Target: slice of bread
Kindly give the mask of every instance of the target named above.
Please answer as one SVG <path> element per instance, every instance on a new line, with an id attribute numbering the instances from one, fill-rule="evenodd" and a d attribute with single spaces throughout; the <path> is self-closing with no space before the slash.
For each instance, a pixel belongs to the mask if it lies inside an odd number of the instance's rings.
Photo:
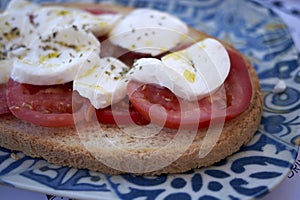
<path id="1" fill-rule="evenodd" d="M 180 173 L 195 168 L 203 167 L 211 165 L 230 155 L 239 150 L 241 146 L 249 141 L 257 130 L 260 123 L 262 108 L 262 100 L 258 78 L 254 69 L 250 62 L 245 57 L 252 85 L 252 90 L 253 94 L 249 108 L 236 118 L 225 123 L 224 126 L 218 125 L 192 132 L 181 132 L 176 130 L 164 129 L 154 134 L 151 129 L 147 129 L 134 127 L 121 128 L 115 125 L 100 125 L 94 122 L 88 122 L 69 128 L 53 128 L 41 127 L 28 123 L 16 118 L 12 115 L 8 115 L 0 116 L 0 146 L 12 150 L 20 151 L 29 156 L 36 157 L 41 157 L 54 164 L 79 168 L 85 168 L 91 170 L 109 174 L 132 173 L 137 174 L 156 175 L 164 173 Z M 120 12 L 127 12 L 133 9 L 114 5 L 88 4 L 67 4 L 64 6 L 69 6 L 81 8 L 89 8 L 93 9 L 98 8 Z M 189 36 L 196 40 L 200 40 L 210 36 L 197 30 L 189 28 Z M 237 52 L 233 47 L 223 42 L 225 46 Z"/>

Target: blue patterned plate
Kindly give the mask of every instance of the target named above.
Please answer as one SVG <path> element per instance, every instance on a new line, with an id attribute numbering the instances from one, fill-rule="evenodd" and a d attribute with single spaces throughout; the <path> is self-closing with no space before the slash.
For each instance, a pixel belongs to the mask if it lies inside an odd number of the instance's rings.
<path id="1" fill-rule="evenodd" d="M 300 109 L 300 70 L 298 62 L 298 55 L 286 26 L 282 22 L 273 12 L 251 1 L 221 0 L 200 0 L 194 1 L 182 0 L 178 1 L 172 0 L 116 0 L 112 3 L 137 7 L 150 7 L 177 15 L 191 26 L 228 41 L 245 54 L 252 62 L 257 70 L 264 95 L 264 110 L 261 125 L 255 136 L 250 143 L 245 146 L 238 152 L 213 166 L 196 170 L 183 174 L 153 177 L 132 176 L 132 175 L 113 176 L 82 170 L 52 165 L 41 159 L 35 159 L 25 156 L 21 153 L 16 154 L 19 159 L 15 160 L 11 158 L 11 152 L 5 149 L 0 149 L 0 183 L 22 188 L 60 196 L 66 196 L 81 199 L 200 199 L 251 199 L 263 196 L 280 183 L 289 173 L 297 155 L 297 148 L 296 143 L 300 141 L 299 131 L 300 123 L 299 113 Z M 274 85 L 280 80 L 284 80 L 288 88 L 282 93 L 278 94 L 272 92 Z M 4 8 L 8 1 L 0 1 L 0 7 Z"/>

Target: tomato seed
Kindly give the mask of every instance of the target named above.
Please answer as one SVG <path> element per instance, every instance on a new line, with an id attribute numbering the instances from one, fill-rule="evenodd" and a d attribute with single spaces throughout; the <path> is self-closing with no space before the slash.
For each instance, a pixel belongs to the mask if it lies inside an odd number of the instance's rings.
<path id="1" fill-rule="evenodd" d="M 31 110 L 33 110 L 33 107 L 29 104 L 24 102 L 22 105 L 22 106 L 27 108 Z"/>
<path id="2" fill-rule="evenodd" d="M 146 85 L 143 85 L 141 90 L 144 91 L 146 89 Z"/>

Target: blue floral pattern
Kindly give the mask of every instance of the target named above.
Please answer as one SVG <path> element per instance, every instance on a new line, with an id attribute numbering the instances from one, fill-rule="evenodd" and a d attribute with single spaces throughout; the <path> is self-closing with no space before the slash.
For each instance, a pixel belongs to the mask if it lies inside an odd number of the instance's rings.
<path id="1" fill-rule="evenodd" d="M 264 110 L 260 128 L 250 142 L 233 155 L 210 167 L 190 171 L 183 174 L 165 175 L 154 177 L 136 176 L 128 174 L 117 176 L 106 175 L 99 173 L 52 165 L 41 159 L 33 159 L 18 152 L 14 152 L 18 157 L 17 161 L 11 158 L 11 151 L 0 148 L 0 183 L 28 189 L 28 183 L 31 189 L 77 198 L 99 199 L 99 197 L 107 199 L 177 199 L 197 199 L 201 200 L 216 199 L 248 199 L 259 198 L 270 191 L 290 173 L 297 154 L 297 148 L 296 143 L 300 141 L 299 127 L 300 123 L 299 111 L 300 107 L 300 72 L 297 53 L 287 29 L 278 17 L 271 11 L 250 0 L 237 1 L 233 0 L 190 1 L 146 0 L 96 0 L 95 2 L 110 2 L 137 7 L 148 7 L 169 12 L 179 17 L 192 26 L 229 42 L 241 51 L 249 58 L 256 68 L 264 95 Z M 279 80 L 284 80 L 287 85 L 287 89 L 281 93 L 273 93 L 273 88 Z M 2 9 L 7 5 L 8 0 L 2 0 L 0 4 Z M 44 2 L 39 0 L 34 2 Z M 70 2 L 75 0 L 63 1 Z"/>

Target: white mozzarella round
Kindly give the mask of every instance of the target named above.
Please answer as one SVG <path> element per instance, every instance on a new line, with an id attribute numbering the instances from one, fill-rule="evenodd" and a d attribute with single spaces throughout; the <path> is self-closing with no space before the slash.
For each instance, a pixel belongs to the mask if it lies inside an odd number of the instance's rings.
<path id="1" fill-rule="evenodd" d="M 193 65 L 202 84 L 200 86 L 199 91 L 196 95 L 200 98 L 208 95 L 218 89 L 225 81 L 229 73 L 230 69 L 230 59 L 226 49 L 220 42 L 214 39 L 208 38 L 197 43 L 186 49 L 188 56 L 193 64 Z"/>
<path id="2" fill-rule="evenodd" d="M 29 14 L 33 13 L 35 10 L 39 9 L 40 6 L 31 2 L 24 0 L 11 0 L 7 6 L 5 12 L 12 12 L 19 13 L 21 12 L 28 15 Z"/>
<path id="3" fill-rule="evenodd" d="M 141 58 L 136 61 L 133 66 L 129 71 L 126 76 L 129 80 L 133 80 L 144 83 L 153 83 L 158 84 L 162 86 L 164 86 L 172 90 L 174 89 L 175 82 L 177 78 L 175 71 L 165 66 L 161 61 L 161 60 L 154 58 Z"/>
<path id="4" fill-rule="evenodd" d="M 198 99 L 198 96 L 201 91 L 201 89 L 204 84 L 201 80 L 197 73 L 197 71 L 194 67 L 193 63 L 190 59 L 187 51 L 183 49 L 183 51 L 176 52 L 168 54 L 165 56 L 161 58 L 163 65 L 167 68 L 171 69 L 176 72 L 176 79 L 174 83 L 175 84 L 174 89 L 168 88 L 174 93 L 178 96 L 184 99 L 191 100 L 192 100 Z"/>
<path id="5" fill-rule="evenodd" d="M 76 29 L 72 27 L 68 27 L 60 30 L 37 37 L 31 44 L 29 47 L 30 49 L 25 56 L 23 56 L 15 60 L 13 64 L 13 68 L 11 73 L 11 77 L 18 82 L 39 85 L 49 85 L 65 83 L 73 80 L 78 70 L 82 65 L 91 66 L 91 60 L 99 56 L 100 52 L 100 43 L 94 35 L 90 33 L 86 33 L 85 31 Z"/>
<path id="6" fill-rule="evenodd" d="M 93 15 L 86 11 L 78 9 L 72 8 L 63 7 L 55 6 L 50 6 L 48 7 L 42 7 L 34 12 L 34 23 L 36 27 L 39 32 L 49 32 L 53 31 L 62 27 L 72 26 L 78 29 L 82 29 L 87 31 L 91 31 L 95 36 L 101 36 L 107 34 L 117 21 L 121 18 L 122 14 L 113 14 Z"/>
<path id="7" fill-rule="evenodd" d="M 189 62 L 185 60 L 181 60 L 181 62 L 176 62 L 175 65 L 170 66 L 165 64 L 160 60 L 155 58 L 143 58 L 137 60 L 134 65 L 132 69 L 127 73 L 127 78 L 130 80 L 134 80 L 140 82 L 149 84 L 150 83 L 157 84 L 161 86 L 165 87 L 172 91 L 176 95 L 185 99 L 189 96 L 189 100 L 191 97 L 195 98 L 195 91 L 192 90 L 191 85 L 189 80 L 188 82 L 185 76 L 184 78 L 184 71 L 189 69 L 189 73 L 193 73 L 195 74 L 194 70 Z"/>
<path id="8" fill-rule="evenodd" d="M 12 68 L 9 66 L 12 66 L 12 61 L 10 60 L 1 60 L 0 63 L 0 84 L 4 84 L 7 83 L 7 82 L 9 79 L 11 71 Z"/>
<path id="9" fill-rule="evenodd" d="M 177 18 L 169 14 L 154 10 L 150 9 L 136 9 L 130 13 L 117 23 L 110 33 L 110 37 L 109 38 L 113 44 L 121 46 L 123 48 L 140 53 L 151 54 L 152 56 L 156 56 L 173 48 L 177 46 L 185 37 L 188 32 L 187 25 Z"/>
<path id="10" fill-rule="evenodd" d="M 123 99 L 126 95 L 126 89 L 128 81 L 123 77 L 129 69 L 129 67 L 118 59 L 111 57 L 106 57 L 104 58 L 99 58 L 94 61 L 94 65 L 90 68 L 83 66 L 74 81 L 73 86 L 74 90 L 78 91 L 80 95 L 89 99 L 92 105 L 96 108 L 103 108 L 118 102 Z"/>
<path id="11" fill-rule="evenodd" d="M 121 19 L 123 15 L 121 14 L 114 14 L 109 13 L 105 14 L 102 14 L 93 16 L 90 18 L 88 17 L 86 18 L 82 16 L 78 15 L 76 16 L 75 21 L 78 25 L 79 27 L 83 27 L 85 29 L 90 30 L 97 36 L 101 36 L 106 35 L 110 32 L 117 22 Z"/>
<path id="12" fill-rule="evenodd" d="M 14 59 L 21 57 L 29 51 L 29 47 L 28 46 L 32 40 L 35 36 L 34 27 L 30 23 L 29 18 L 23 13 L 12 13 L 6 12 L 0 15 L 0 69 L 1 73 L 0 78 L 0 83 L 6 83 L 10 75 L 11 70 Z"/>
<path id="13" fill-rule="evenodd" d="M 208 95 L 213 92 L 223 84 L 230 70 L 230 61 L 226 50 L 218 41 L 211 39 L 206 39 L 195 44 L 187 49 L 169 54 L 161 58 L 161 60 L 153 58 L 143 58 L 136 61 L 132 69 L 127 74 L 128 79 L 135 80 L 144 83 L 155 83 L 170 89 L 174 94 L 184 99 L 191 101 L 200 99 Z"/>

